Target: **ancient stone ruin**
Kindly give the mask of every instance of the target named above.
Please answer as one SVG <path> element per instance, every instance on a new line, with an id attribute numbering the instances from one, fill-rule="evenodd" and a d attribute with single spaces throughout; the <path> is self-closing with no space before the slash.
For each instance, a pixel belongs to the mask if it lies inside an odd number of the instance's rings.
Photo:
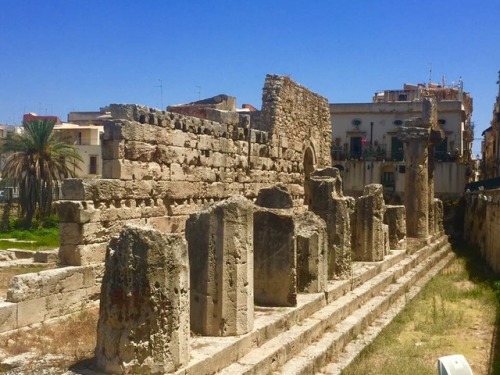
<path id="1" fill-rule="evenodd" d="M 97 344 L 95 354 L 98 368 L 107 373 L 164 373 L 172 371 L 189 361 L 189 337 L 190 333 L 189 316 L 189 276 L 187 246 L 182 236 L 171 234 L 163 234 L 156 230 L 130 225 L 126 225 L 118 238 L 111 241 L 106 254 L 106 267 L 102 285 L 100 303 L 100 316 L 98 325 Z"/>
<path id="2" fill-rule="evenodd" d="M 402 298 L 427 271 L 437 269 L 450 260 L 447 239 L 442 230 L 442 203 L 429 195 L 432 188 L 416 191 L 431 183 L 426 156 L 418 153 L 429 146 L 432 126 L 409 128 L 402 136 L 409 146 L 408 169 L 418 181 L 402 206 L 387 206 L 383 199 L 383 187 L 379 183 L 366 186 L 363 195 L 356 199 L 344 196 L 339 169 L 331 167 L 330 148 L 332 134 L 327 100 L 284 77 L 266 76 L 261 112 L 236 112 L 234 97 L 222 96 L 160 111 L 134 105 L 110 105 L 112 118 L 104 123 L 102 180 L 67 179 L 62 188 L 63 199 L 57 204 L 61 220 L 60 264 L 101 270 L 105 263 L 100 298 L 100 314 L 95 355 L 97 370 L 109 373 L 235 374 L 240 373 L 312 373 L 395 301 Z M 424 239 L 420 252 L 406 253 L 407 236 Z M 366 303 L 372 307 L 366 312 L 357 310 Z M 322 350 L 306 351 L 317 343 Z M 433 123 L 431 115 L 422 122 Z M 19 288 L 27 288 L 18 280 Z"/>
<path id="3" fill-rule="evenodd" d="M 107 242 L 118 234 L 125 223 L 148 224 L 164 232 L 183 233 L 187 217 L 209 203 L 217 202 L 235 195 L 255 199 L 260 189 L 279 183 L 287 187 L 295 207 L 301 207 L 306 199 L 305 183 L 313 170 L 331 165 L 331 130 L 329 109 L 327 100 L 284 77 L 268 75 L 264 86 L 262 111 L 256 112 L 236 112 L 233 98 L 219 98 L 207 104 L 203 101 L 189 105 L 170 107 L 170 111 L 158 111 L 135 105 L 110 105 L 112 119 L 104 123 L 104 133 L 102 137 L 103 172 L 102 179 L 89 180 L 75 179 L 66 180 L 62 187 L 62 198 L 58 210 L 61 215 L 61 235 L 60 263 L 67 265 L 82 265 L 103 261 Z M 194 114 L 198 117 L 189 116 L 184 113 Z"/>

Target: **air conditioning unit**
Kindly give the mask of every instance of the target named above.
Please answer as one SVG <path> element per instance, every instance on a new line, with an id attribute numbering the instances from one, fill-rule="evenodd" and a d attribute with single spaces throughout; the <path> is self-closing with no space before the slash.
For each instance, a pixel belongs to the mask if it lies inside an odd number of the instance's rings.
<path id="1" fill-rule="evenodd" d="M 438 375 L 473 375 L 471 368 L 467 361 L 463 355 L 458 354 L 456 355 L 452 355 L 440 357 L 438 360 Z"/>

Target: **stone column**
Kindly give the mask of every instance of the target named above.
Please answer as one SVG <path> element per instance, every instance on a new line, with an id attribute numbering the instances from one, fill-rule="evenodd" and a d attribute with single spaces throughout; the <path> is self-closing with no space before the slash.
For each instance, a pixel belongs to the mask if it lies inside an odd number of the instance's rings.
<path id="1" fill-rule="evenodd" d="M 429 234 L 428 218 L 429 214 L 428 146 L 430 129 L 420 126 L 406 126 L 400 129 L 399 137 L 405 141 L 405 157 L 406 163 L 405 182 L 404 203 L 406 210 L 407 236 L 417 238 L 427 238 Z M 409 120 L 406 124 L 422 125 L 421 118 L 415 121 Z"/>
<path id="2" fill-rule="evenodd" d="M 310 183 L 310 202 L 309 209 L 319 216 L 326 222 L 328 239 L 328 278 L 332 279 L 336 277 L 346 277 L 350 275 L 352 270 L 350 214 L 352 210 L 352 197 L 343 197 L 342 182 L 338 169 L 330 167 L 321 170 L 317 170 L 311 174 Z"/>
<path id="3" fill-rule="evenodd" d="M 389 239 L 390 249 L 406 250 L 407 243 L 406 238 L 406 213 L 405 206 L 401 205 L 387 205 L 384 217 L 384 223 L 388 225 L 389 231 Z"/>
<path id="4" fill-rule="evenodd" d="M 294 233 L 295 229 L 293 216 L 291 210 L 284 210 L 257 208 L 254 214 L 254 237 L 255 267 L 254 282 L 255 304 L 263 306 L 297 306 L 297 276 L 296 272 L 297 262 Z"/>
<path id="5" fill-rule="evenodd" d="M 444 231 L 444 211 L 443 202 L 439 199 L 436 198 L 432 201 L 434 202 L 435 222 L 435 233 L 438 234 L 442 234 Z"/>
<path id="6" fill-rule="evenodd" d="M 431 97 L 423 97 L 422 125 L 430 129 L 429 145 L 428 174 L 428 203 L 429 207 L 428 212 L 428 218 L 429 234 L 433 234 L 435 230 L 435 217 L 434 204 L 435 186 L 434 181 L 435 159 L 434 155 L 435 145 L 442 141 L 444 138 L 444 132 L 439 129 L 437 110 L 437 104 L 435 98 Z"/>
<path id="7" fill-rule="evenodd" d="M 260 190 L 256 202 L 257 206 L 254 215 L 254 260 L 255 264 L 254 285 L 255 303 L 262 306 L 297 306 L 297 260 L 295 234 L 295 226 L 293 214 L 291 197 L 285 187 L 277 185 L 273 187 Z"/>
<path id="8" fill-rule="evenodd" d="M 353 221 L 352 249 L 356 261 L 379 261 L 383 260 L 386 250 L 386 238 L 387 228 L 383 221 L 384 219 L 385 206 L 383 196 L 383 186 L 379 184 L 371 184 L 364 187 L 363 195 L 356 200 Z"/>
<path id="9" fill-rule="evenodd" d="M 191 330 L 201 335 L 216 336 L 225 336 L 245 334 L 253 329 L 254 311 L 253 280 L 254 264 L 253 241 L 253 203 L 242 196 L 235 196 L 214 205 L 198 213 L 191 215 L 186 224 L 186 238 L 188 242 L 190 263 L 191 299 Z"/>
<path id="10" fill-rule="evenodd" d="M 297 287 L 299 292 L 303 292 L 316 293 L 325 291 L 327 286 L 327 275 L 328 277 L 327 261 L 328 241 L 326 231 L 326 224 L 320 217 L 309 211 L 295 219 L 296 227 L 297 268 Z"/>
<path id="11" fill-rule="evenodd" d="M 189 271 L 187 245 L 183 238 L 178 235 L 165 234 L 150 228 L 142 228 L 128 224 L 124 227 L 119 236 L 111 241 L 107 250 L 105 271 L 102 284 L 95 356 L 99 370 L 108 373 L 166 373 L 174 371 L 189 361 Z"/>

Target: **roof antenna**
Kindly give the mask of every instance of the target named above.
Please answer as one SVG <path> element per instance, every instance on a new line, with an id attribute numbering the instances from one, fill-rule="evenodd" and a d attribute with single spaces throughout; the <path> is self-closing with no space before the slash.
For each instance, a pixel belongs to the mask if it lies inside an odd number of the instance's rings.
<path id="1" fill-rule="evenodd" d="M 428 86 L 429 88 L 432 81 L 432 63 L 429 63 L 429 77 Z"/>
<path id="2" fill-rule="evenodd" d="M 499 78 L 497 82 L 496 82 L 499 86 L 499 91 L 498 95 L 500 98 L 500 69 L 498 72 Z"/>

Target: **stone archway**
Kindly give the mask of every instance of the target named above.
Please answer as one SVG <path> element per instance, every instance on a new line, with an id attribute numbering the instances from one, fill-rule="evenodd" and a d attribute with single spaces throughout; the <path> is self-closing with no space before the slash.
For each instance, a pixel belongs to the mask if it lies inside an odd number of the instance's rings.
<path id="1" fill-rule="evenodd" d="M 314 171 L 315 167 L 315 157 L 313 149 L 310 147 L 306 147 L 303 158 L 304 176 L 304 204 L 309 206 L 310 202 L 310 174 Z"/>

